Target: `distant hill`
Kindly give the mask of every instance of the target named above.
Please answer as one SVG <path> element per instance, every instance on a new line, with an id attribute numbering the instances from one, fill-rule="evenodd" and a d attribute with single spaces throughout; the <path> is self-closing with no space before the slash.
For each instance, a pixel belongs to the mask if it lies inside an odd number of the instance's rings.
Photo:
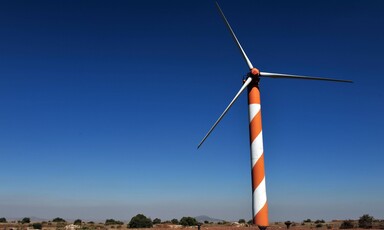
<path id="1" fill-rule="evenodd" d="M 212 222 L 214 223 L 221 222 L 224 220 L 208 217 L 210 216 L 203 215 L 199 215 L 201 216 L 193 217 L 199 222 L 204 223 L 204 221 Z"/>

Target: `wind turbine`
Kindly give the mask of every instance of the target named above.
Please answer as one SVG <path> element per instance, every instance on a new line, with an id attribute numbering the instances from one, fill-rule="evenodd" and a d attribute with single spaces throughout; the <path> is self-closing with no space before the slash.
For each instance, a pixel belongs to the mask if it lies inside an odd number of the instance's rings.
<path id="1" fill-rule="evenodd" d="M 248 66 L 250 71 L 247 75 L 247 77 L 239 91 L 232 100 L 198 145 L 198 149 L 204 142 L 241 94 L 246 89 L 248 90 L 249 120 L 250 147 L 252 171 L 251 170 L 252 180 L 252 205 L 253 223 L 263 230 L 268 227 L 268 209 L 266 191 L 264 163 L 264 155 L 262 131 L 261 113 L 259 84 L 260 78 L 283 78 L 309 80 L 317 80 L 353 83 L 349 80 L 345 80 L 295 75 L 276 73 L 262 72 L 253 66 L 237 38 L 233 30 L 220 7 L 216 1 L 217 10 L 218 9 L 243 57 Z"/>

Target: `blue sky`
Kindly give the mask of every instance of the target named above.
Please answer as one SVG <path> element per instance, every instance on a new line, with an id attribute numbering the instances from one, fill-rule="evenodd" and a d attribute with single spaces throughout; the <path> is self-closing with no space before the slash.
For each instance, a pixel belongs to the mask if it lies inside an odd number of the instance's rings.
<path id="1" fill-rule="evenodd" d="M 6 1 L 0 3 L 0 174 L 0 216 L 11 217 L 36 216 L 49 219 L 58 216 L 69 219 L 104 220 L 108 218 L 128 220 L 137 213 L 164 220 L 186 216 L 207 215 L 228 220 L 251 219 L 251 185 L 246 94 L 242 95 L 202 147 L 196 151 L 199 142 L 241 86 L 247 67 L 212 1 Z M 384 3 L 380 1 L 224 1 L 219 2 L 253 64 L 262 71 L 318 76 L 354 80 L 354 84 L 309 81 L 264 79 L 261 83 L 263 124 L 267 187 L 271 221 L 289 220 L 357 218 L 365 213 L 384 219 L 383 149 L 384 81 L 382 71 L 384 56 Z"/>

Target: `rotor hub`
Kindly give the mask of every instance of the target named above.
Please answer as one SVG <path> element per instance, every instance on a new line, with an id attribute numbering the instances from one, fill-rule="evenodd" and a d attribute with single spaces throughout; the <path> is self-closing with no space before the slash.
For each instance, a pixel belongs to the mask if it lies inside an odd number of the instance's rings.
<path id="1" fill-rule="evenodd" d="M 252 68 L 250 72 L 253 76 L 259 76 L 260 75 L 260 71 L 256 68 Z"/>

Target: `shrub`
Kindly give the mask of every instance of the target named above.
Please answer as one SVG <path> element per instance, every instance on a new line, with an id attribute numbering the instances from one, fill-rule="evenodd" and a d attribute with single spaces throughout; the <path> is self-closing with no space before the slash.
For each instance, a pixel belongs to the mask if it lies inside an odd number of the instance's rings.
<path id="1" fill-rule="evenodd" d="M 42 229 L 42 224 L 40 223 L 34 223 L 32 224 L 33 228 L 34 229 Z"/>
<path id="2" fill-rule="evenodd" d="M 238 223 L 246 223 L 245 219 L 239 219 Z"/>
<path id="3" fill-rule="evenodd" d="M 2 217 L 4 218 L 0 218 L 0 223 L 7 223 L 7 222 L 6 218 Z"/>
<path id="4" fill-rule="evenodd" d="M 66 222 L 63 218 L 57 217 L 53 219 L 52 222 L 58 222 L 56 223 L 61 222 Z"/>
<path id="5" fill-rule="evenodd" d="M 155 224 L 160 224 L 161 223 L 161 219 L 157 218 L 155 218 L 152 223 Z"/>
<path id="6" fill-rule="evenodd" d="M 82 220 L 81 219 L 77 219 L 74 221 L 74 225 L 81 225 L 82 224 Z"/>
<path id="7" fill-rule="evenodd" d="M 366 215 L 361 216 L 358 221 L 359 227 L 362 228 L 369 229 L 367 228 L 372 228 L 373 217 L 368 215 L 369 214 L 364 214 Z"/>
<path id="8" fill-rule="evenodd" d="M 173 224 L 179 224 L 179 221 L 176 219 L 172 219 L 171 222 Z"/>
<path id="9" fill-rule="evenodd" d="M 179 223 L 184 226 L 194 226 L 198 224 L 198 223 L 195 218 L 191 217 L 183 217 L 181 218 Z"/>
<path id="10" fill-rule="evenodd" d="M 314 227 L 319 228 L 323 227 L 323 224 L 321 223 L 317 223 L 319 224 L 315 224 L 317 225 Z"/>
<path id="11" fill-rule="evenodd" d="M 106 219 L 105 224 L 106 225 L 123 225 L 123 222 L 114 220 L 115 219 Z"/>
<path id="12" fill-rule="evenodd" d="M 307 219 L 307 220 L 302 221 L 305 223 L 311 223 L 312 222 L 311 219 Z"/>
<path id="13" fill-rule="evenodd" d="M 354 227 L 353 221 L 351 220 L 345 220 L 345 222 L 344 220 L 340 226 L 340 229 L 350 229 Z"/>
<path id="14" fill-rule="evenodd" d="M 26 223 L 30 223 L 30 221 L 31 223 L 30 218 L 26 217 L 22 219 L 21 222 L 22 224 Z"/>
<path id="15" fill-rule="evenodd" d="M 146 217 L 145 215 L 141 214 L 137 214 L 136 216 L 132 217 L 132 218 L 128 225 L 128 228 L 149 228 L 153 227 L 152 221 L 151 219 Z"/>

